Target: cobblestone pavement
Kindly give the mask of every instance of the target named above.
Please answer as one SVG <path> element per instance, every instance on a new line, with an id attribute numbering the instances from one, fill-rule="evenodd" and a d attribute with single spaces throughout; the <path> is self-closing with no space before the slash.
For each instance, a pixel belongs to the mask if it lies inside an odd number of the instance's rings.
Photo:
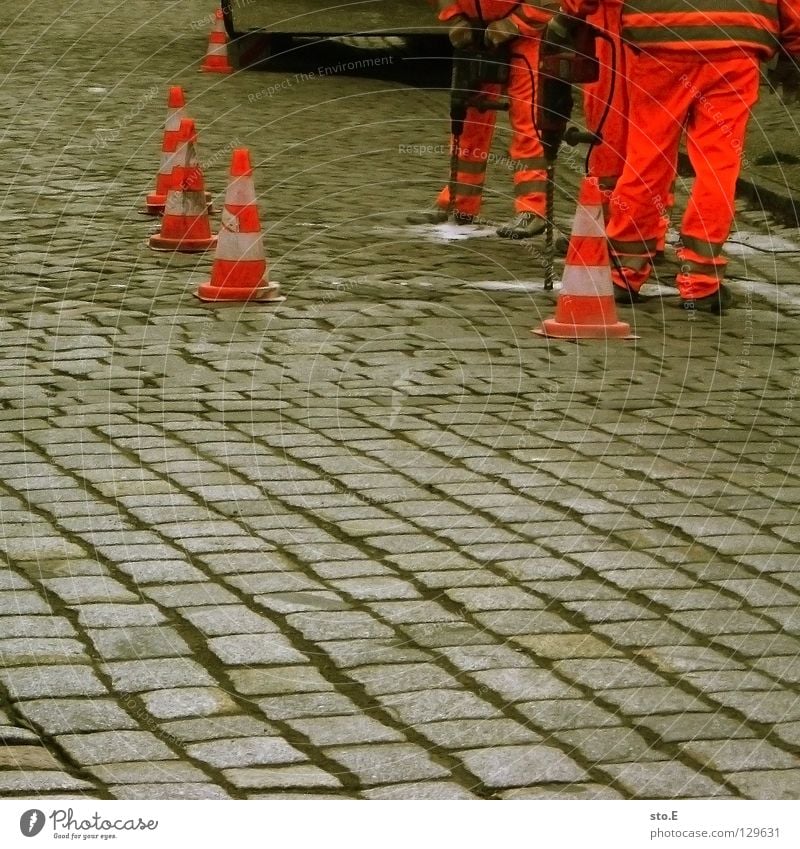
<path id="1" fill-rule="evenodd" d="M 445 95 L 365 77 L 267 72 L 221 77 L 198 74 L 211 2 L 109 4 L 101 16 L 79 3 L 30 4 L 7 24 L 2 218 L 5 291 L 0 364 L 0 658 L 0 796 L 128 798 L 797 798 L 800 793 L 800 642 L 797 502 L 800 495 L 800 308 L 796 284 L 799 258 L 740 248 L 733 275 L 738 304 L 723 320 L 682 314 L 666 287 L 630 315 L 640 341 L 574 344 L 541 340 L 529 331 L 554 310 L 531 249 L 466 229 L 460 241 L 404 226 L 403 213 L 428 203 L 442 175 L 444 157 L 406 146 L 437 142 L 445 133 Z M 155 176 L 167 85 L 185 84 L 211 189 L 222 191 L 232 144 L 251 147 L 273 271 L 289 298 L 279 307 L 200 305 L 191 292 L 209 274 L 210 258 L 151 254 L 143 244 L 154 223 L 136 213 Z M 486 217 L 508 215 L 510 179 L 500 160 L 492 170 Z M 761 214 L 742 211 L 739 237 L 792 238 Z M 569 218 L 575 177 L 566 166 L 560 215 Z"/>

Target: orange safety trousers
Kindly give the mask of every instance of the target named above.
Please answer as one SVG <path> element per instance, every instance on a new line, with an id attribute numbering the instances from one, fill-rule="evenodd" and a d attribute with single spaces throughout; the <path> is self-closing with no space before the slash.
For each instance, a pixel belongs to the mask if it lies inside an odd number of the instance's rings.
<path id="1" fill-rule="evenodd" d="M 626 49 L 630 105 L 626 166 L 612 196 L 611 215 L 607 230 L 611 247 L 624 271 L 611 270 L 615 284 L 638 291 L 648 277 L 674 175 L 680 140 L 685 129 L 687 152 L 696 176 L 681 226 L 680 271 L 675 279 L 682 298 L 689 301 L 716 293 L 727 262 L 721 253 L 733 222 L 736 183 L 740 170 L 744 139 L 751 108 L 757 99 L 760 74 L 758 57 L 738 50 L 717 55 L 678 51 L 636 52 Z"/>
<path id="2" fill-rule="evenodd" d="M 510 159 L 509 170 L 513 170 L 514 204 L 516 212 L 532 212 L 544 218 L 546 203 L 546 163 L 542 146 L 535 126 L 536 98 L 540 41 L 538 37 L 519 37 L 513 42 L 507 90 L 512 138 L 509 150 Z M 466 215 L 477 215 L 480 209 L 485 178 L 496 121 L 496 113 L 493 109 L 482 112 L 470 107 L 461 138 L 455 189 L 455 210 Z M 447 209 L 450 200 L 449 186 L 444 186 L 437 199 L 437 206 Z M 499 85 L 484 85 L 480 95 L 498 98 L 500 93 Z M 455 142 L 451 136 L 451 150 Z"/>

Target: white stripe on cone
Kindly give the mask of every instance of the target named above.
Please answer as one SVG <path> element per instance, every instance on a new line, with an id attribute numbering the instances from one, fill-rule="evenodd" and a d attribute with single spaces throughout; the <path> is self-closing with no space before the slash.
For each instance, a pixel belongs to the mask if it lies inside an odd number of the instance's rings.
<path id="1" fill-rule="evenodd" d="M 228 261 L 261 261 L 266 257 L 261 233 L 235 233 L 223 228 L 219 232 L 215 258 Z"/>
<path id="2" fill-rule="evenodd" d="M 613 296 L 613 285 L 609 267 L 605 266 L 588 267 L 580 265 L 568 265 L 564 267 L 562 279 L 562 294 L 567 295 L 594 297 Z"/>
<path id="3" fill-rule="evenodd" d="M 252 206 L 256 204 L 256 195 L 252 178 L 248 176 L 240 176 L 231 180 L 227 188 L 225 196 L 225 202 L 226 206 Z"/>
<path id="4" fill-rule="evenodd" d="M 571 232 L 571 237 L 606 237 L 605 232 L 602 207 L 587 207 L 582 205 L 578 205 L 575 215 L 573 226 Z"/>
<path id="5" fill-rule="evenodd" d="M 182 191 L 179 189 L 171 189 L 168 193 L 165 206 L 165 215 L 189 216 L 196 217 L 206 213 L 207 209 L 207 203 L 203 192 L 193 191 Z"/>
<path id="6" fill-rule="evenodd" d="M 210 42 L 208 48 L 206 56 L 223 56 L 227 57 L 227 45 L 224 43 L 218 43 Z"/>

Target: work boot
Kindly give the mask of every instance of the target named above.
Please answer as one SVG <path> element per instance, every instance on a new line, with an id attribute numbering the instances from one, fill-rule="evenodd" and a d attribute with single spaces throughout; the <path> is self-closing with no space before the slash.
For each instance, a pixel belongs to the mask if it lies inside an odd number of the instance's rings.
<path id="1" fill-rule="evenodd" d="M 632 306 L 633 304 L 640 303 L 643 299 L 641 295 L 632 289 L 618 285 L 614 282 L 613 287 L 614 299 L 616 304 L 624 306 Z"/>
<path id="2" fill-rule="evenodd" d="M 734 299 L 732 294 L 728 288 L 724 285 L 720 284 L 719 290 L 708 296 L 694 299 L 686 299 L 681 301 L 681 305 L 683 309 L 690 313 L 699 312 L 703 312 L 715 315 L 724 315 L 724 310 L 732 305 Z"/>
<path id="3" fill-rule="evenodd" d="M 449 211 L 445 208 L 436 206 L 432 209 L 409 214 L 406 219 L 408 223 L 416 225 L 427 224 L 439 224 L 446 223 L 451 217 Z M 474 216 L 455 210 L 452 215 L 452 219 L 454 223 L 467 225 L 473 223 Z"/>
<path id="4" fill-rule="evenodd" d="M 496 232 L 501 238 L 516 239 L 525 239 L 534 237 L 544 232 L 546 228 L 546 223 L 545 219 L 531 212 L 524 212 L 518 214 L 514 220 L 498 228 Z"/>

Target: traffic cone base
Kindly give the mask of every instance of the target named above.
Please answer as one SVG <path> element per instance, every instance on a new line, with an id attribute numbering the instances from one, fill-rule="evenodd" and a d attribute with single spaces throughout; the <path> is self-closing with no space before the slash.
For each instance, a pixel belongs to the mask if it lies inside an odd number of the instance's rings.
<path id="1" fill-rule="evenodd" d="M 194 295 L 203 302 L 255 302 L 264 303 L 285 301 L 286 297 L 280 294 L 280 285 L 275 282 L 269 282 L 264 279 L 258 288 L 246 287 L 216 286 L 209 283 L 200 285 Z"/>
<path id="2" fill-rule="evenodd" d="M 533 332 L 539 335 L 566 339 L 587 338 L 630 338 L 630 324 L 616 320 L 616 306 L 613 295 L 588 299 L 582 296 L 561 295 L 558 302 L 555 317 L 544 321 L 540 327 Z M 590 308 L 586 304 L 587 299 L 593 301 Z"/>
<path id="3" fill-rule="evenodd" d="M 541 336 L 565 339 L 631 338 L 630 325 L 617 319 L 600 190 L 596 178 L 585 178 L 582 182 L 562 278 L 562 283 L 554 317 L 545 321 L 533 332 Z"/>

